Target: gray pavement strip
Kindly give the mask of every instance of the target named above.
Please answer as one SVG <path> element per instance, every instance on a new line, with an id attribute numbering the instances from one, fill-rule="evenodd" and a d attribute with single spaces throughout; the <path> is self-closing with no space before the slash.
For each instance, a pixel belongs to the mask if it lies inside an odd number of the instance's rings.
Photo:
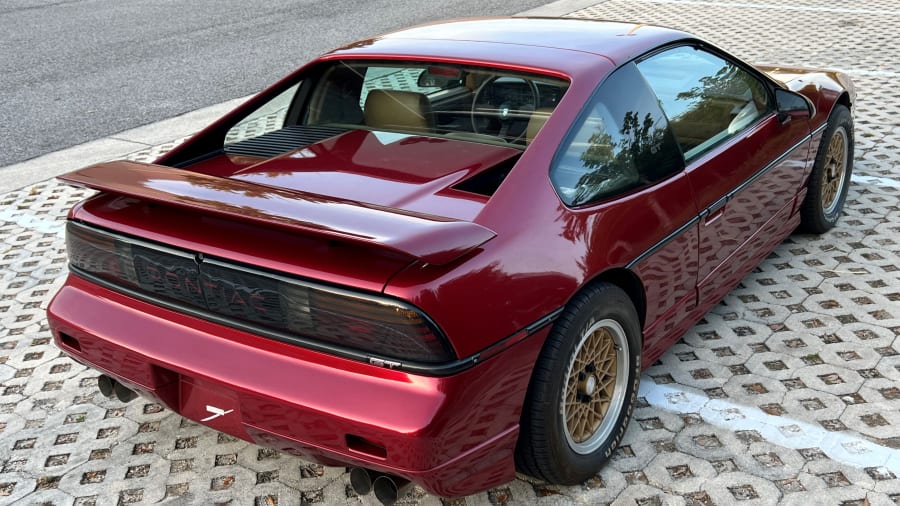
<path id="1" fill-rule="evenodd" d="M 900 303 L 900 106 L 893 75 L 900 67 L 900 41 L 893 36 L 900 23 L 893 1 L 877 1 L 837 12 L 834 4 L 815 0 L 777 5 L 802 7 L 802 15 L 790 18 L 791 31 L 783 30 L 786 11 L 763 3 L 680 0 L 609 0 L 572 13 L 576 16 L 656 23 L 687 29 L 718 43 L 749 60 L 845 68 L 855 75 L 860 98 L 856 106 L 856 168 L 844 218 L 832 232 L 822 237 L 792 235 L 643 375 L 639 403 L 620 449 L 593 480 L 575 487 L 556 487 L 525 478 L 452 504 L 732 504 L 894 504 L 900 501 Z M 0 337 L 0 503 L 121 504 L 157 502 L 203 504 L 231 501 L 237 504 L 374 504 L 374 498 L 354 496 L 342 469 L 325 468 L 216 433 L 143 399 L 124 405 L 97 394 L 96 373 L 65 358 L 51 344 L 43 310 L 67 272 L 62 230 L 66 209 L 89 193 L 48 180 L 44 176 L 0 193 Z M 151 161 L 231 105 L 200 120 L 156 126 L 107 140 L 126 143 L 129 160 Z M 87 147 L 77 155 L 44 162 L 50 165 L 84 161 L 94 148 Z M 441 504 L 440 500 L 416 490 L 405 504 Z M 822 40 L 821 49 L 809 48 L 811 39 Z"/>
<path id="2" fill-rule="evenodd" d="M 10 191 L 96 163 L 122 158 L 130 154 L 146 148 L 167 142 L 172 139 L 186 137 L 198 131 L 249 98 L 246 96 L 210 106 L 162 121 L 128 130 L 103 138 L 44 155 L 22 162 L 0 168 L 0 192 Z M 557 0 L 546 5 L 516 14 L 520 16 L 561 16 L 593 4 L 596 0 Z"/>

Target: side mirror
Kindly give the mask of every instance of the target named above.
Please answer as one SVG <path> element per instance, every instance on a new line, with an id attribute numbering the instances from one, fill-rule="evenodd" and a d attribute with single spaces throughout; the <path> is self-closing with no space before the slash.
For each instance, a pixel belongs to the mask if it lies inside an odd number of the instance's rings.
<path id="1" fill-rule="evenodd" d="M 784 126 L 795 118 L 802 119 L 811 119 L 815 114 L 815 105 L 805 96 L 795 92 L 780 88 L 775 88 L 775 94 L 776 106 L 779 120 Z"/>

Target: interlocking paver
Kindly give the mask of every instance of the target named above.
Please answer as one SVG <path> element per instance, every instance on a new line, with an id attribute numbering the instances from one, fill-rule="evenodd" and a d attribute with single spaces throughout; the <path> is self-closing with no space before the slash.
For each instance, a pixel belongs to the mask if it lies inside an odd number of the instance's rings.
<path id="1" fill-rule="evenodd" d="M 900 501 L 900 203 L 900 89 L 895 85 L 900 75 L 900 8 L 895 1 L 881 0 L 853 5 L 815 0 L 757 4 L 740 0 L 608 0 L 571 16 L 647 22 L 682 28 L 719 43 L 752 62 L 841 68 L 853 75 L 857 86 L 855 171 L 844 218 L 836 229 L 822 237 L 798 235 L 789 238 L 644 375 L 640 401 L 620 449 L 594 479 L 575 487 L 550 486 L 525 477 L 499 488 L 449 504 L 611 503 L 622 504 L 895 504 Z M 0 503 L 123 504 L 160 502 L 202 504 L 231 501 L 238 504 L 375 503 L 373 497 L 356 497 L 342 468 L 326 468 L 219 434 L 141 398 L 126 405 L 100 396 L 95 385 L 98 373 L 68 359 L 52 346 L 43 311 L 67 271 L 62 230 L 66 210 L 89 192 L 46 181 L 0 196 Z M 176 140 L 132 154 L 132 160 L 151 161 L 181 141 Z M 407 504 L 439 504 L 443 501 L 416 491 L 403 501 Z M 267 127 L 265 118 L 246 129 Z"/>

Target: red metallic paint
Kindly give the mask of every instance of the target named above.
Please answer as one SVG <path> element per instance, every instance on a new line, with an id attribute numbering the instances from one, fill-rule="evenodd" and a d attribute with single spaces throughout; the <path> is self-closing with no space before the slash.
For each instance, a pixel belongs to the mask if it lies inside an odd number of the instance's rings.
<path id="1" fill-rule="evenodd" d="M 378 45 L 397 43 L 409 52 L 410 46 L 429 41 L 479 42 L 489 45 L 507 45 L 526 48 L 537 53 L 551 52 L 557 50 L 589 53 L 601 56 L 619 64 L 651 48 L 668 42 L 675 38 L 692 38 L 689 34 L 651 25 L 620 22 L 598 22 L 590 20 L 551 18 L 488 18 L 445 21 L 412 27 L 355 43 L 336 50 L 333 54 L 348 52 L 382 51 Z M 529 62 L 515 62 L 505 55 L 504 49 L 495 46 L 487 50 L 495 59 L 499 56 L 502 63 L 513 63 L 526 68 Z M 567 62 L 557 62 L 566 74 L 573 73 Z M 453 50 L 444 50 L 438 56 L 448 56 Z M 541 65 L 536 68 L 556 68 Z"/>
<path id="2" fill-rule="evenodd" d="M 747 266 L 730 260 L 737 250 L 758 247 L 752 239 L 769 219 L 785 206 L 792 203 L 795 195 L 808 175 L 812 160 L 809 156 L 809 128 L 807 120 L 797 120 L 783 127 L 779 122 L 774 112 L 767 118 L 744 134 L 723 145 L 690 165 L 688 171 L 699 209 L 706 209 L 752 178 L 763 168 L 783 155 L 787 156 L 727 201 L 722 207 L 703 217 L 700 223 L 699 262 L 700 266 L 698 285 L 700 304 L 706 306 L 716 303 L 722 296 L 717 294 L 721 285 L 733 286 L 746 272 Z"/>
<path id="3" fill-rule="evenodd" d="M 127 161 L 118 161 L 95 165 L 61 176 L 61 180 L 69 183 L 154 203 L 182 208 L 194 213 L 206 214 L 268 227 L 282 228 L 291 233 L 314 235 L 398 253 L 439 265 L 449 263 L 493 238 L 495 233 L 474 223 L 359 202 L 261 185 L 250 177 L 247 183 L 238 178 L 221 178 L 173 168 Z"/>
<path id="4" fill-rule="evenodd" d="M 312 145 L 248 167 L 229 175 L 231 179 L 269 186 L 292 189 L 390 208 L 472 221 L 483 207 L 488 197 L 454 189 L 453 185 L 496 165 L 516 158 L 522 151 L 514 148 L 447 139 L 361 130 L 355 130 Z"/>
<path id="5" fill-rule="evenodd" d="M 611 268 L 623 268 L 632 260 L 697 214 L 690 197 L 690 191 L 686 178 L 680 174 L 649 190 L 636 193 L 624 198 L 578 209 L 565 208 L 547 181 L 546 174 L 538 171 L 513 171 L 478 220 L 482 224 L 499 227 L 498 237 L 483 246 L 481 251 L 467 262 L 465 269 L 436 266 L 413 266 L 394 276 L 384 292 L 414 303 L 432 317 L 450 335 L 460 356 L 467 356 L 482 350 L 487 336 L 505 337 L 565 304 L 571 295 L 597 275 Z M 656 316 L 680 299 L 694 296 L 695 273 L 687 272 L 679 280 L 657 280 L 661 292 L 646 292 L 648 309 Z M 681 241 L 643 260 L 641 269 L 653 270 L 670 255 L 683 255 Z M 497 198 L 506 198 L 506 214 L 495 216 L 486 216 Z M 515 192 L 519 188 L 532 188 L 531 192 Z M 514 194 L 499 195 L 507 188 Z M 692 254 L 684 264 L 690 268 Z M 467 294 L 479 293 L 477 300 Z M 527 150 L 520 163 L 526 163 Z M 510 256 L 509 251 L 521 252 Z"/>
<path id="6" fill-rule="evenodd" d="M 773 79 L 787 89 L 801 93 L 811 100 L 820 114 L 814 119 L 815 123 L 822 124 L 833 107 L 842 95 L 846 95 L 848 103 L 854 103 L 856 96 L 855 88 L 848 76 L 840 72 L 827 70 L 791 67 L 767 66 L 760 65 L 755 67 L 764 72 Z"/>
<path id="7" fill-rule="evenodd" d="M 207 401 L 235 411 L 233 419 L 211 420 L 209 425 L 255 442 L 324 463 L 358 465 L 407 477 L 434 494 L 453 497 L 473 493 L 511 480 L 520 413 L 533 366 L 550 329 L 547 325 L 530 334 L 523 329 L 562 307 L 580 289 L 595 279 L 633 279 L 641 289 L 631 295 L 643 309 L 644 366 L 649 365 L 796 227 L 810 161 L 820 133 L 804 144 L 799 140 L 821 127 L 848 85 L 840 75 L 790 70 L 798 78 L 783 85 L 811 97 L 819 112 L 812 119 L 781 127 L 773 114 L 742 137 L 720 147 L 664 182 L 616 199 L 573 209 L 562 205 L 547 176 L 551 162 L 568 129 L 598 85 L 617 66 L 655 47 L 692 38 L 689 34 L 655 27 L 578 20 L 484 19 L 416 27 L 347 45 L 301 68 L 159 159 L 152 179 L 105 172 L 95 187 L 132 194 L 144 200 L 104 192 L 74 207 L 69 218 L 187 250 L 372 293 L 383 292 L 419 306 L 446 333 L 459 358 L 482 356 L 475 366 L 449 376 L 429 377 L 378 367 L 274 341 L 139 301 L 71 275 L 47 311 L 57 344 L 69 354 L 121 380 L 190 418 L 202 419 Z M 226 131 L 237 121 L 311 72 L 323 61 L 340 59 L 429 60 L 538 72 L 566 79 L 572 84 L 537 137 L 524 152 L 439 138 L 393 146 L 374 144 L 378 135 L 361 129 L 308 147 L 317 161 L 288 154 L 270 161 L 222 154 L 189 165 L 189 172 L 157 166 L 197 159 L 220 147 Z M 490 198 L 457 191 L 451 185 L 497 162 L 520 156 L 511 172 Z M 320 230 L 283 225 L 313 207 L 310 187 L 330 209 L 315 220 L 357 234 L 344 241 L 325 240 Z M 179 185 L 175 193 L 189 194 L 198 188 L 184 181 L 202 181 L 223 203 L 168 202 L 173 193 L 150 189 L 149 182 L 161 177 Z M 697 215 L 796 144 L 796 150 L 734 197 L 717 218 L 702 222 Z M 403 242 L 418 225 L 421 233 L 447 223 L 473 226 L 449 245 L 426 240 Z M 247 204 L 257 217 L 235 219 L 233 206 Z M 378 191 L 354 187 L 330 188 L 349 181 L 377 184 Z M 412 158 L 447 162 L 421 167 Z M 114 190 L 110 183 L 130 177 L 124 186 Z M 392 158 L 392 163 L 375 163 L 381 154 Z M 325 167 L 345 172 L 324 174 Z"/>
<path id="8" fill-rule="evenodd" d="M 360 465 L 410 477 L 435 494 L 449 496 L 470 494 L 512 479 L 514 470 L 511 458 L 522 404 L 532 367 L 549 328 L 544 329 L 501 354 L 453 376 L 437 378 L 418 376 L 339 358 L 260 337 L 148 304 L 71 276 L 52 302 L 48 315 L 57 345 L 68 353 L 116 377 L 185 416 L 197 420 L 206 415 L 199 405 L 202 401 L 236 412 L 209 425 L 253 442 L 349 465 Z M 374 456 L 348 446 L 346 434 L 356 435 L 384 447 L 386 457 Z M 491 470 L 481 477 L 479 460 L 490 454 Z M 63 334 L 77 341 L 79 348 L 75 350 L 59 338 Z M 455 481 L 444 481 L 444 475 L 456 476 Z M 190 343 L 190 353 L 184 353 L 185 343 Z"/>
<path id="9" fill-rule="evenodd" d="M 148 240 L 167 244 L 213 257 L 226 258 L 242 263 L 306 278 L 322 280 L 336 285 L 355 286 L 363 291 L 380 292 L 388 279 L 401 268 L 410 263 L 409 257 L 384 250 L 374 250 L 350 243 L 327 241 L 299 234 L 287 234 L 282 230 L 255 226 L 250 223 L 201 214 L 185 213 L 179 208 L 148 203 L 132 198 L 101 193 L 75 206 L 70 213 L 70 218 Z"/>

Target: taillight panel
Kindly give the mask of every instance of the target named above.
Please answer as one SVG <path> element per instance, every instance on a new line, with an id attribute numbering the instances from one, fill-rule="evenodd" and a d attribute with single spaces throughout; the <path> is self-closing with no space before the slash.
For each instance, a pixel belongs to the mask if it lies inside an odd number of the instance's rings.
<path id="1" fill-rule="evenodd" d="M 136 294 L 145 294 L 154 300 L 165 300 L 230 320 L 236 320 L 298 337 L 298 344 L 311 340 L 373 354 L 377 357 L 428 364 L 442 364 L 456 359 L 436 325 L 418 309 L 401 301 L 301 280 L 279 273 L 269 272 L 164 246 L 106 231 L 71 221 L 67 224 L 67 245 L 72 270 Z"/>

